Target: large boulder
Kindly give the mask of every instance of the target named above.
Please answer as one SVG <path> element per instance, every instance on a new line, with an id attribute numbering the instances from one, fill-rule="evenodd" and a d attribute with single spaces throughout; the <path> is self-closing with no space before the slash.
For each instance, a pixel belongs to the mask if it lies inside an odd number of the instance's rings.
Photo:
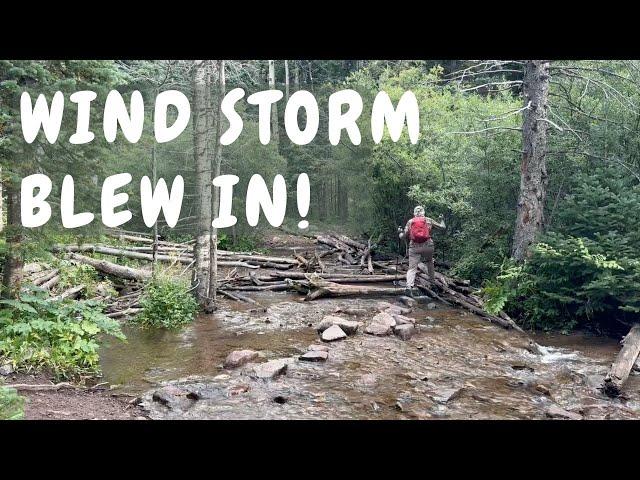
<path id="1" fill-rule="evenodd" d="M 226 358 L 224 364 L 224 368 L 236 368 L 250 362 L 254 360 L 258 357 L 259 353 L 256 351 L 250 350 L 240 350 L 232 351 Z"/>
<path id="2" fill-rule="evenodd" d="M 337 316 L 329 315 L 324 317 L 320 323 L 316 327 L 317 332 L 323 332 L 332 326 L 336 325 L 340 327 L 347 335 L 351 335 L 355 334 L 360 326 L 362 325 L 361 322 L 345 319 Z"/>
<path id="3" fill-rule="evenodd" d="M 330 342 L 334 341 L 341 340 L 347 337 L 346 333 L 337 325 L 333 325 L 322 332 L 321 339 L 326 342 Z"/>
<path id="4" fill-rule="evenodd" d="M 390 314 L 385 312 L 381 312 L 373 317 L 369 324 L 366 327 L 364 331 L 369 334 L 373 335 L 382 336 L 389 335 L 392 331 L 393 327 L 397 326 L 394 317 Z"/>

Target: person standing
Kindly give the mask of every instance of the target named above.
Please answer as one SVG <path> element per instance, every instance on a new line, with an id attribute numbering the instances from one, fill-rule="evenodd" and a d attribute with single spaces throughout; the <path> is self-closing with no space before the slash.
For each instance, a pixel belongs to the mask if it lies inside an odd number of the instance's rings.
<path id="1" fill-rule="evenodd" d="M 414 285 L 419 263 L 424 259 L 426 262 L 429 277 L 432 281 L 435 275 L 433 258 L 434 250 L 434 243 L 431 235 L 431 231 L 433 226 L 444 229 L 445 227 L 444 219 L 440 216 L 440 222 L 437 222 L 430 218 L 425 216 L 425 209 L 421 206 L 414 207 L 414 217 L 409 220 L 404 229 L 398 228 L 400 239 L 409 237 L 409 268 L 406 275 L 406 288 L 409 295 L 412 295 Z"/>

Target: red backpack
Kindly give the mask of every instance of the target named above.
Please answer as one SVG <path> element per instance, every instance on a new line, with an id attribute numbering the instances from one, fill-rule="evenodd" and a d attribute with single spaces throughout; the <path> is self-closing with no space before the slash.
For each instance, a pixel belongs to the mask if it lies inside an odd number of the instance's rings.
<path id="1" fill-rule="evenodd" d="M 425 217 L 414 217 L 411 223 L 409 233 L 410 240 L 416 243 L 423 243 L 427 241 L 431 238 L 430 233 L 430 226 Z"/>

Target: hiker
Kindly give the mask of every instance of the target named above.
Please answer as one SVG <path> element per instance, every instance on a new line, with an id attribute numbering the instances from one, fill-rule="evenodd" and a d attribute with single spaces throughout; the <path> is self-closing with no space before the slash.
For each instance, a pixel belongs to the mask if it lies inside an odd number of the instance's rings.
<path id="1" fill-rule="evenodd" d="M 414 217 L 408 221 L 404 229 L 398 227 L 399 237 L 402 239 L 408 237 L 410 241 L 408 253 L 409 259 L 409 267 L 406 278 L 406 289 L 409 295 L 412 295 L 415 279 L 417 273 L 418 265 L 423 258 L 426 259 L 427 268 L 430 279 L 434 280 L 434 263 L 433 259 L 434 247 L 433 239 L 431 237 L 431 229 L 433 225 L 440 228 L 445 228 L 444 220 L 441 215 L 439 223 L 430 218 L 425 216 L 425 209 L 421 206 L 414 207 Z"/>

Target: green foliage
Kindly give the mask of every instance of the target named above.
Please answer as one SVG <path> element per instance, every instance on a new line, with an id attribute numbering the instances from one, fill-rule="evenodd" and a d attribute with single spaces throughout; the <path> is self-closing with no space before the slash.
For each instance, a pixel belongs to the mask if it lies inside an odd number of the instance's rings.
<path id="1" fill-rule="evenodd" d="M 24 418 L 24 398 L 19 395 L 15 389 L 3 386 L 0 383 L 0 420 L 18 420 Z"/>
<path id="2" fill-rule="evenodd" d="M 145 327 L 176 328 L 193 321 L 198 308 L 196 300 L 188 290 L 186 283 L 167 278 L 157 277 L 147 284 L 140 302 L 143 310 L 134 320 Z"/>
<path id="3" fill-rule="evenodd" d="M 60 276 L 61 278 L 58 287 L 63 290 L 66 289 L 83 284 L 86 286 L 85 293 L 87 297 L 91 297 L 95 296 L 97 286 L 99 282 L 98 274 L 93 266 L 82 264 L 77 265 L 65 260 L 58 261 L 56 266 L 60 271 Z"/>
<path id="4" fill-rule="evenodd" d="M 16 369 L 27 371 L 49 369 L 57 378 L 67 378 L 83 374 L 99 374 L 98 340 L 101 334 L 108 334 L 121 339 L 125 338 L 118 323 L 103 314 L 99 305 L 89 301 L 52 301 L 48 299 L 46 293 L 38 289 L 34 289 L 29 293 L 23 294 L 19 300 L 0 300 L 0 356 L 9 361 Z"/>
<path id="5" fill-rule="evenodd" d="M 254 236 L 243 235 L 236 237 L 235 241 L 232 237 L 224 233 L 218 233 L 218 248 L 225 250 L 244 252 L 250 251 L 257 252 L 264 250 L 259 248 L 258 239 Z"/>

